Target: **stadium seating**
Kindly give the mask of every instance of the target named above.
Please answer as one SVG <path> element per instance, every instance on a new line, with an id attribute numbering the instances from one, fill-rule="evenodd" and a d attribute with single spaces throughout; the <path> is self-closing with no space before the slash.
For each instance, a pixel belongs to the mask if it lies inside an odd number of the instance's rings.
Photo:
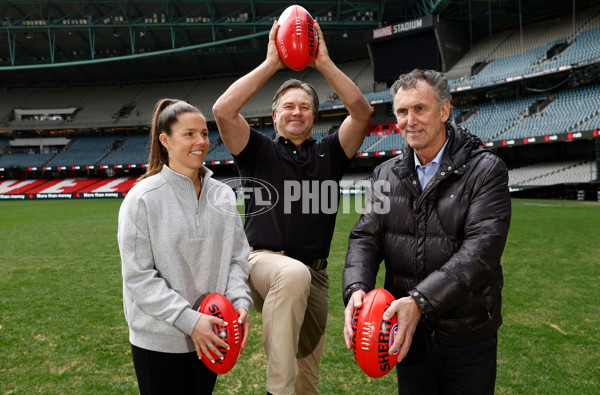
<path id="1" fill-rule="evenodd" d="M 365 152 L 374 151 L 370 148 L 373 146 L 380 140 L 385 136 L 376 135 L 372 135 L 370 136 L 366 136 L 363 142 L 358 151 L 359 152 Z"/>
<path id="2" fill-rule="evenodd" d="M 39 179 L 32 179 L 18 180 L 12 179 L 10 180 L 4 180 L 0 181 L 0 194 L 4 195 L 15 194 L 22 194 L 34 189 L 47 182 L 47 180 Z"/>
<path id="3" fill-rule="evenodd" d="M 79 166 L 92 165 L 97 163 L 105 156 L 109 153 L 118 137 L 116 136 L 97 136 L 91 137 L 87 136 L 77 138 L 66 150 L 54 157 L 45 164 L 48 166 Z"/>
<path id="4" fill-rule="evenodd" d="M 19 167 L 27 168 L 30 167 L 41 167 L 49 160 L 54 156 L 54 154 L 38 153 L 33 153 L 29 154 L 7 154 L 0 157 L 0 168 Z"/>
<path id="5" fill-rule="evenodd" d="M 497 100 L 477 105 L 475 114 L 469 119 L 460 123 L 485 141 L 490 141 L 498 139 L 519 139 L 559 133 L 565 133 L 577 130 L 587 130 L 598 128 L 600 119 L 600 86 L 586 86 L 581 88 L 563 90 L 555 94 L 540 94 L 508 100 Z M 529 114 L 528 109 L 536 101 L 553 95 L 554 100 L 541 113 Z M 467 108 L 457 108 L 454 113 L 458 114 Z"/>
<path id="6" fill-rule="evenodd" d="M 404 139 L 402 135 L 398 133 L 394 133 L 396 134 L 385 135 L 367 150 L 371 152 L 382 151 L 391 151 L 395 150 L 397 151 L 401 149 L 404 143 Z"/>
<path id="7" fill-rule="evenodd" d="M 85 187 L 78 191 L 82 193 L 86 192 L 93 193 L 104 193 L 115 192 L 122 193 L 127 192 L 134 186 L 137 181 L 137 177 L 108 177 L 110 178 L 105 178 L 95 183 Z"/>
<path id="8" fill-rule="evenodd" d="M 509 184 L 511 187 L 524 186 L 538 186 L 559 184 L 566 183 L 584 183 L 596 180 L 597 175 L 596 171 L 595 162 L 591 161 L 577 162 L 579 161 L 568 161 L 564 162 L 539 163 L 509 170 Z"/>
<path id="9" fill-rule="evenodd" d="M 385 89 L 387 90 L 382 91 L 369 93 L 365 94 L 365 98 L 372 104 L 381 103 L 391 102 L 392 100 L 391 94 L 389 90 Z"/>
<path id="10" fill-rule="evenodd" d="M 469 119 L 460 123 L 472 132 L 476 134 L 484 141 L 490 141 L 496 139 L 513 126 L 523 116 L 530 104 L 537 100 L 537 96 L 532 97 L 523 97 L 518 99 L 504 100 L 497 100 L 480 104 L 476 108 L 475 114 Z M 453 113 L 458 114 L 465 108 L 457 108 Z"/>
<path id="11" fill-rule="evenodd" d="M 151 125 L 154 107 L 159 100 L 168 98 L 184 100 L 198 107 L 208 120 L 213 120 L 212 105 L 228 86 L 236 80 L 234 76 L 173 83 L 151 83 L 124 85 L 60 88 L 15 89 L 0 99 L 0 124 L 13 129 L 49 129 L 62 127 L 79 128 Z M 299 72 L 284 70 L 278 72 L 248 103 L 241 112 L 245 117 L 268 116 L 271 112 L 271 105 L 273 94 L 284 81 L 291 78 L 296 78 L 313 84 L 324 107 L 330 106 L 336 98 L 332 89 L 322 75 L 311 67 Z M 386 89 L 385 84 L 373 82 L 373 67 L 367 59 L 339 64 L 340 68 L 347 69 L 347 73 L 365 94 Z M 79 108 L 71 120 L 42 121 L 36 120 L 11 120 L 11 115 L 14 109 L 42 109 L 74 107 Z M 128 110 L 121 114 L 123 109 Z"/>
<path id="12" fill-rule="evenodd" d="M 124 142 L 122 146 L 112 151 L 98 163 L 101 165 L 130 164 L 142 164 L 148 162 L 150 147 L 149 135 L 133 135 L 124 138 Z"/>
<path id="13" fill-rule="evenodd" d="M 140 93 L 137 97 L 130 100 L 135 103 L 135 107 L 127 117 L 117 120 L 118 124 L 124 126 L 150 125 L 152 121 L 152 117 L 154 108 L 158 101 L 165 98 L 186 100 L 199 83 L 199 81 L 187 82 L 177 82 L 166 84 L 144 84 Z M 211 112 L 211 108 L 203 108 L 199 108 L 204 114 Z"/>
<path id="14" fill-rule="evenodd" d="M 347 189 L 358 187 L 362 187 L 365 183 L 370 181 L 372 176 L 372 171 L 364 171 L 366 170 L 358 171 L 354 171 L 350 170 L 345 174 L 340 181 L 340 187 L 342 190 Z"/>
<path id="15" fill-rule="evenodd" d="M 555 70 L 562 66 L 578 65 L 593 62 L 597 62 L 600 58 L 600 48 L 597 44 L 600 38 L 600 7 L 596 7 L 588 12 L 577 15 L 574 25 L 571 15 L 523 27 L 522 35 L 518 28 L 498 33 L 484 38 L 474 45 L 446 74 L 452 89 L 455 90 L 462 87 L 483 86 L 503 81 L 509 78 Z M 547 51 L 558 43 L 570 43 L 565 51 L 547 59 Z M 472 67 L 479 62 L 487 64 L 479 74 L 472 75 Z"/>
<path id="16" fill-rule="evenodd" d="M 34 188 L 27 190 L 27 193 L 73 193 L 77 192 L 82 189 L 100 181 L 100 178 L 67 178 L 65 179 L 56 179 L 48 181 Z"/>
<path id="17" fill-rule="evenodd" d="M 570 131 L 577 125 L 581 124 L 584 120 L 597 112 L 600 108 L 600 90 L 594 87 L 583 87 L 576 90 L 568 90 L 562 91 L 556 94 L 558 98 L 548 106 L 544 112 L 535 116 L 529 116 L 525 118 L 517 125 L 502 137 L 508 139 L 514 138 L 533 137 L 555 133 L 564 133 Z"/>
<path id="18" fill-rule="evenodd" d="M 595 162 L 591 161 L 580 163 L 574 165 L 549 174 L 544 177 L 539 179 L 535 184 L 540 185 L 550 185 L 568 183 L 585 183 L 595 181 L 597 178 L 596 167 Z"/>
<path id="19" fill-rule="evenodd" d="M 224 144 L 220 144 L 220 145 L 213 147 L 209 152 L 205 160 L 208 164 L 215 161 L 225 161 L 229 160 L 233 161 L 233 157 L 229 151 Z"/>

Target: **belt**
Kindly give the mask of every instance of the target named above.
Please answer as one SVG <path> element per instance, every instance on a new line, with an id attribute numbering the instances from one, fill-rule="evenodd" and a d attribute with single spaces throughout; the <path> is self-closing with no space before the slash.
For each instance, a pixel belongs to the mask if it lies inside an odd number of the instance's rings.
<path id="1" fill-rule="evenodd" d="M 310 267 L 314 270 L 322 270 L 327 268 L 328 263 L 326 258 L 321 258 L 311 261 L 302 261 L 304 264 Z"/>
<path id="2" fill-rule="evenodd" d="M 314 270 L 321 270 L 326 269 L 328 263 L 326 258 L 319 258 L 321 259 L 316 259 L 311 261 L 301 260 L 297 259 Z M 251 251 L 263 250 L 264 249 L 256 246 L 252 246 L 251 245 L 250 250 Z M 285 254 L 285 251 L 273 251 L 278 253 Z M 271 251 L 273 250 L 269 250 L 267 251 Z"/>

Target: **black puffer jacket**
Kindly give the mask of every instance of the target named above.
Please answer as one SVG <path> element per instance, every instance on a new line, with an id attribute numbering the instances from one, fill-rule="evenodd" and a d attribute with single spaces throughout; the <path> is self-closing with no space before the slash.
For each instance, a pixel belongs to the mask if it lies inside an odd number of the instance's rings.
<path id="1" fill-rule="evenodd" d="M 422 193 L 415 169 L 413 150 L 405 143 L 403 154 L 378 166 L 373 175 L 372 194 L 359 220 L 351 232 L 343 277 L 343 292 L 345 304 L 354 289 L 359 288 L 369 291 L 374 287 L 380 263 L 385 260 L 385 287 L 397 298 L 412 296 L 423 309 L 423 316 L 413 339 L 414 344 L 424 342 L 431 348 L 459 347 L 474 344 L 494 335 L 501 323 L 501 291 L 503 284 L 502 269 L 500 263 L 509 228 L 511 207 L 508 185 L 508 171 L 503 161 L 483 145 L 480 139 L 460 126 L 448 124 L 449 139 L 438 171 Z"/>

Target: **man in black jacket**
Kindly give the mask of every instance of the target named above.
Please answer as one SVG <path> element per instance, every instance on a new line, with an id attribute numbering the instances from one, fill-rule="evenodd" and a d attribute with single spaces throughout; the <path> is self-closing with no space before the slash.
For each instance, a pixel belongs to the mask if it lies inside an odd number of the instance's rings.
<path id="1" fill-rule="evenodd" d="M 406 141 L 402 154 L 378 166 L 374 171 L 371 192 L 362 215 L 351 232 L 343 277 L 343 293 L 346 306 L 344 335 L 349 349 L 352 336 L 351 322 L 354 311 L 361 306 L 364 294 L 374 288 L 380 261 L 385 261 L 385 288 L 397 298 L 384 314 L 384 319 L 398 318 L 398 333 L 390 349 L 390 355 L 399 349 L 397 370 L 399 394 L 493 394 L 496 374 L 497 331 L 501 323 L 501 292 L 503 280 L 500 262 L 508 233 L 511 211 L 507 169 L 504 163 L 475 136 L 462 127 L 450 123 L 451 97 L 446 79 L 437 71 L 417 69 L 400 77 L 391 89 L 398 126 Z"/>

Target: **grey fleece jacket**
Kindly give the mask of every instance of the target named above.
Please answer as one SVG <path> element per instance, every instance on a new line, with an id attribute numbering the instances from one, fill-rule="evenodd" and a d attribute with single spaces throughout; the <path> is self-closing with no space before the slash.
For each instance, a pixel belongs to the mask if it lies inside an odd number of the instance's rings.
<path id="1" fill-rule="evenodd" d="M 176 353 L 193 352 L 195 348 L 190 336 L 200 315 L 194 308 L 198 307 L 199 299 L 209 293 L 218 292 L 226 296 L 236 308 L 242 307 L 249 311 L 252 305 L 249 288 L 247 284 L 249 269 L 248 260 L 249 248 L 235 204 L 236 200 L 231 188 L 220 182 L 211 178 L 212 172 L 206 168 L 201 195 L 198 200 L 192 180 L 173 171 L 166 164 L 160 173 L 144 179 L 132 188 L 121 205 L 118 221 L 118 241 L 122 265 L 124 310 L 129 329 L 131 343 L 138 347 L 154 351 Z"/>

